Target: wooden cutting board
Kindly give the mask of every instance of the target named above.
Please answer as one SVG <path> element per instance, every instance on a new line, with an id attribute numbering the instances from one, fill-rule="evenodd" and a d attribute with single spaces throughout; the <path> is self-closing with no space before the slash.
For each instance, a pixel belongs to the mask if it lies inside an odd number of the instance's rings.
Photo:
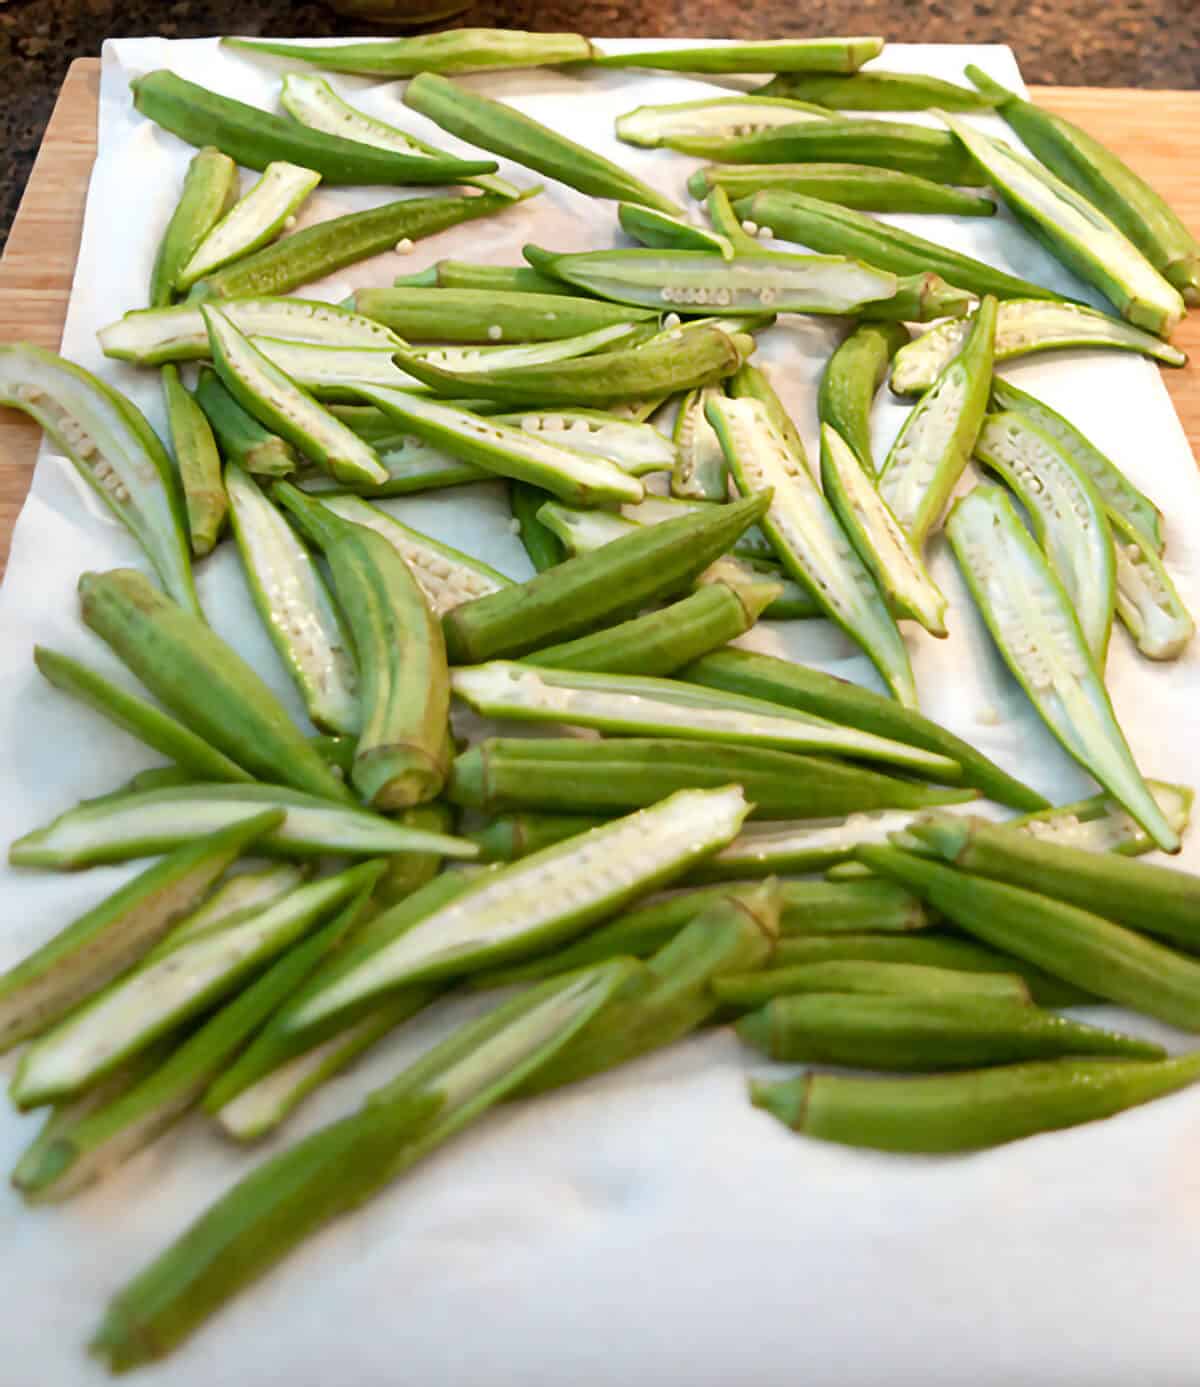
<path id="1" fill-rule="evenodd" d="M 52 116 L 0 266 L 0 340 L 26 339 L 55 350 L 59 345 L 78 248 L 89 175 L 95 153 L 100 60 L 82 58 L 72 64 Z M 1045 87 L 1033 91 L 1036 100 L 1080 124 L 1112 148 L 1162 192 L 1191 227 L 1200 228 L 1200 92 Z M 12 527 L 27 492 L 40 433 L 24 416 L 0 410 L 0 575 L 6 562 Z M 1200 450 L 1200 313 L 1192 313 L 1173 339 L 1193 358 L 1187 367 L 1162 373 L 1194 451 Z"/>

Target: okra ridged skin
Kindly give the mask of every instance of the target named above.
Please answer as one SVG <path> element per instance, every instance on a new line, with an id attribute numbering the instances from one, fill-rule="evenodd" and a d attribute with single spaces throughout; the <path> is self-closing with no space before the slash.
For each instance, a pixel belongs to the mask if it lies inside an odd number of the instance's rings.
<path id="1" fill-rule="evenodd" d="M 604 817 L 582 815 L 558 815 L 523 813 L 497 816 L 466 836 L 480 848 L 480 860 L 484 862 L 504 862 L 513 861 L 604 823 Z"/>
<path id="2" fill-rule="evenodd" d="M 151 276 L 149 302 L 152 307 L 165 306 L 172 302 L 178 275 L 210 231 L 236 201 L 239 184 L 236 162 L 218 149 L 209 147 L 200 150 L 190 161 L 179 200 L 159 244 Z"/>
<path id="3" fill-rule="evenodd" d="M 797 1131 L 822 1140 L 892 1152 L 938 1154 L 971 1151 L 1104 1118 L 1185 1087 L 1200 1076 L 1200 1051 L 1169 1060 L 1059 1059 L 1029 1062 L 946 1076 L 877 1079 L 821 1074 L 775 1082 L 751 1082 L 751 1101 Z"/>
<path id="4" fill-rule="evenodd" d="M 198 558 L 211 552 L 220 537 L 228 515 L 229 503 L 222 480 L 221 459 L 211 427 L 203 410 L 180 380 L 177 367 L 169 364 L 161 368 L 164 397 L 167 409 L 170 440 L 183 490 L 192 552 Z"/>
<path id="5" fill-rule="evenodd" d="M 961 765 L 963 779 L 997 802 L 1025 811 L 1037 811 L 1050 807 L 1045 797 L 1007 774 L 971 745 L 914 710 L 901 707 L 896 701 L 817 669 L 755 652 L 729 649 L 712 652 L 678 672 L 680 678 L 777 703 L 943 754 Z"/>
<path id="6" fill-rule="evenodd" d="M 135 108 L 166 130 L 195 146 L 214 146 L 247 168 L 262 170 L 271 162 L 282 160 L 314 170 L 330 185 L 450 184 L 470 175 L 495 173 L 497 166 L 492 160 L 465 161 L 446 156 L 438 158 L 401 155 L 309 129 L 292 120 L 212 92 L 163 68 L 131 81 Z"/>
<path id="7" fill-rule="evenodd" d="M 240 656 L 197 618 L 159 593 L 140 572 L 119 569 L 102 574 L 84 574 L 79 583 L 83 622 L 104 640 L 150 691 L 195 732 L 255 776 L 337 801 L 348 799 L 347 791 L 292 721 L 271 690 Z"/>
<path id="8" fill-rule="evenodd" d="M 651 320 L 655 315 L 651 310 L 610 304 L 598 299 L 474 289 L 416 288 L 362 288 L 353 295 L 355 311 L 383 324 L 407 341 L 482 343 L 550 341 L 569 337 L 621 323 Z"/>
<path id="9" fill-rule="evenodd" d="M 550 498 L 550 494 L 528 483 L 509 479 L 509 499 L 511 514 L 518 527 L 522 544 L 536 572 L 544 572 L 562 562 L 565 556 L 565 549 L 560 539 L 538 517 L 538 509 Z"/>
<path id="10" fill-rule="evenodd" d="M 817 403 L 818 420 L 835 428 L 870 474 L 878 472 L 873 457 L 870 433 L 870 416 L 874 399 L 887 374 L 890 361 L 896 352 L 910 340 L 908 330 L 900 323 L 867 322 L 855 327 L 829 358 L 821 377 Z"/>
<path id="11" fill-rule="evenodd" d="M 700 199 L 719 187 L 734 201 L 768 190 L 797 193 L 860 211 L 935 213 L 989 217 L 996 212 L 994 201 L 914 175 L 883 167 L 843 163 L 800 163 L 796 164 L 712 164 L 700 170 L 689 178 L 689 190 Z"/>
<path id="12" fill-rule="evenodd" d="M 986 93 L 930 76 L 892 72 L 873 68 L 867 72 L 856 72 L 850 75 L 782 73 L 758 90 L 756 94 L 806 101 L 838 111 L 918 111 L 936 108 L 947 110 L 986 111 L 997 103 Z"/>
<path id="13" fill-rule="evenodd" d="M 556 813 L 620 812 L 648 806 L 684 787 L 716 788 L 733 782 L 743 785 L 756 818 L 822 817 L 880 808 L 910 808 L 964 802 L 975 797 L 974 792 L 902 780 L 830 760 L 753 747 L 732 747 L 673 740 L 624 737 L 596 742 L 574 738 L 488 739 L 455 758 L 446 792 L 450 802 L 491 812 L 533 809 Z"/>
<path id="14" fill-rule="evenodd" d="M 641 50 L 613 55 L 593 56 L 592 63 L 600 67 L 656 68 L 664 70 L 713 74 L 740 74 L 770 72 L 853 72 L 884 49 L 884 39 L 876 36 L 854 36 L 738 42 L 717 47 L 693 46 L 660 50 Z"/>
<path id="15" fill-rule="evenodd" d="M 298 461 L 297 454 L 291 444 L 268 430 L 241 406 L 211 367 L 203 366 L 200 371 L 194 394 L 197 402 L 207 418 L 224 458 L 253 475 L 276 477 L 286 476 L 295 471 Z"/>
<path id="16" fill-rule="evenodd" d="M 713 986 L 722 1002 L 742 1008 L 760 1007 L 775 998 L 811 995 L 854 997 L 900 997 L 920 1002 L 947 999 L 971 1002 L 1000 1001 L 1025 1008 L 1032 1006 L 1029 991 L 1019 974 L 990 973 L 894 961 L 856 960 L 832 960 L 823 962 L 733 974 Z"/>
<path id="17" fill-rule="evenodd" d="M 635 612 L 651 600 L 676 593 L 731 546 L 741 533 L 763 516 L 770 499 L 766 494 L 637 530 L 595 552 L 570 559 L 520 585 L 469 602 L 445 614 L 443 623 L 448 657 L 453 664 L 473 664 L 500 657 L 515 658 L 552 643 L 568 640 Z"/>

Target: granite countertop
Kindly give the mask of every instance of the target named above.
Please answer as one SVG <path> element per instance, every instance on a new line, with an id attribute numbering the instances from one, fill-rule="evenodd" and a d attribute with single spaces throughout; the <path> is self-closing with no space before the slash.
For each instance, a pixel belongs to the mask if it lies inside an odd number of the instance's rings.
<path id="1" fill-rule="evenodd" d="M 1047 84 L 1179 88 L 1200 88 L 1200 4 L 1195 0 L 941 0 L 813 0 L 798 6 L 794 0 L 712 0 L 700 5 L 674 0 L 552 0 L 539 6 L 530 0 L 485 0 L 468 11 L 459 22 L 545 30 L 574 29 L 607 36 L 726 35 L 744 38 L 772 38 L 827 33 L 881 33 L 895 41 L 953 42 L 1009 42 L 1028 81 Z M 318 3 L 285 4 L 280 0 L 127 0 L 119 7 L 110 0 L 0 0 L 0 62 L 6 78 L 0 98 L 0 248 L 4 243 L 60 85 L 73 58 L 98 54 L 104 38 L 156 33 L 171 37 L 192 37 L 218 33 L 313 36 L 372 33 L 361 21 L 342 19 Z"/>

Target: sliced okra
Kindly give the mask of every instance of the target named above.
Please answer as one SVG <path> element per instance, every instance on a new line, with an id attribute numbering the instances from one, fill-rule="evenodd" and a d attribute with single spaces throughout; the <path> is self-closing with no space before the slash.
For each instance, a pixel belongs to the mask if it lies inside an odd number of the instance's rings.
<path id="1" fill-rule="evenodd" d="M 934 272 L 898 276 L 896 295 L 863 307 L 863 315 L 874 320 L 897 322 L 923 322 L 947 318 L 960 319 L 968 315 L 974 303 L 975 295 L 970 291 L 957 288 Z"/>
<path id="2" fill-rule="evenodd" d="M 658 148 L 672 138 L 683 136 L 726 138 L 745 135 L 782 125 L 836 119 L 829 112 L 809 103 L 752 95 L 730 94 L 722 97 L 656 106 L 642 106 L 617 117 L 615 128 L 618 138 L 629 144 L 646 148 Z"/>
<path id="3" fill-rule="evenodd" d="M 296 481 L 304 491 L 319 493 L 340 493 L 352 490 L 355 494 L 380 499 L 490 480 L 493 474 L 429 444 L 413 435 L 398 431 L 390 437 L 373 442 L 388 479 L 377 485 L 348 488 L 323 473 L 311 472 Z"/>
<path id="4" fill-rule="evenodd" d="M 626 313 L 621 305 L 616 315 L 617 321 L 605 322 L 587 331 L 556 339 L 508 345 L 456 345 L 412 348 L 413 355 L 428 364 L 450 371 L 493 370 L 546 364 L 589 355 L 602 349 L 638 345 L 650 339 L 655 333 L 654 325 L 637 312 Z"/>
<path id="5" fill-rule="evenodd" d="M 149 302 L 154 307 L 169 305 L 172 301 L 178 276 L 198 247 L 233 204 L 238 194 L 238 174 L 236 162 L 213 146 L 199 150 L 190 161 L 179 200 L 159 244 L 151 276 Z"/>
<path id="6" fill-rule="evenodd" d="M 562 443 L 578 451 L 593 453 L 609 459 L 631 475 L 640 476 L 650 472 L 673 469 L 678 459 L 677 440 L 673 442 L 652 425 L 626 420 L 604 411 L 579 409 L 533 410 L 492 416 L 498 422 L 520 428 L 528 433 Z"/>
<path id="7" fill-rule="evenodd" d="M 191 545 L 194 556 L 201 557 L 211 552 L 220 537 L 229 509 L 229 502 L 222 479 L 221 460 L 211 426 L 201 407 L 180 380 L 177 367 L 167 364 L 161 371 L 170 442 L 183 490 Z"/>
<path id="8" fill-rule="evenodd" d="M 869 71 L 846 75 L 832 74 L 783 73 L 756 91 L 755 95 L 769 94 L 815 104 L 834 111 L 854 110 L 871 111 L 914 111 L 931 109 L 980 111 L 989 109 L 996 103 L 990 96 L 955 83 L 922 74 L 899 73 L 873 68 Z"/>
<path id="9" fill-rule="evenodd" d="M 753 164 L 718 163 L 699 170 L 689 178 L 689 189 L 695 198 L 705 198 L 719 188 L 733 201 L 769 190 L 796 193 L 852 209 L 877 212 L 943 213 L 953 215 L 986 216 L 995 214 L 995 203 L 984 197 L 894 169 L 843 163 Z"/>
<path id="10" fill-rule="evenodd" d="M 621 203 L 618 207 L 618 220 L 623 230 L 644 247 L 671 250 L 691 250 L 720 255 L 725 261 L 734 258 L 734 248 L 723 235 L 688 221 L 685 217 L 670 215 L 661 211 L 631 203 Z"/>
<path id="11" fill-rule="evenodd" d="M 975 445 L 975 455 L 1001 477 L 1019 499 L 1033 526 L 1034 532 L 1077 615 L 1084 638 L 1098 670 L 1104 667 L 1114 608 L 1116 579 L 1113 536 L 1102 501 L 1084 473 L 1028 417 L 1016 412 L 1001 412 L 986 417 Z"/>
<path id="12" fill-rule="evenodd" d="M 704 412 L 709 400 L 723 394 L 719 387 L 708 386 L 689 392 L 680 403 L 674 428 L 674 440 L 678 453 L 678 459 L 672 468 L 671 491 L 674 496 L 724 501 L 729 493 L 728 466 L 720 440 Z"/>
<path id="13" fill-rule="evenodd" d="M 1154 850 L 1155 844 L 1143 828 L 1110 796 L 1102 793 L 1085 800 L 1024 815 L 1007 823 L 1009 827 L 1020 828 L 1038 838 L 1099 852 L 1117 852 L 1125 855 L 1138 856 Z M 1147 786 L 1173 831 L 1182 837 L 1189 825 L 1194 793 L 1190 788 L 1165 782 L 1147 779 Z"/>
<path id="14" fill-rule="evenodd" d="M 641 49 L 609 55 L 593 55 L 592 62 L 599 67 L 630 67 L 713 74 L 782 73 L 851 73 L 883 50 L 884 39 L 873 36 L 855 36 L 739 42 L 713 47 L 700 45 L 656 50 Z"/>
<path id="15" fill-rule="evenodd" d="M 180 944 L 227 927 L 239 924 L 275 904 L 304 883 L 308 873 L 305 867 L 287 863 L 280 863 L 265 868 L 226 876 L 201 905 L 176 925 L 144 957 L 144 961 L 155 959 Z"/>
<path id="16" fill-rule="evenodd" d="M 899 323 L 866 322 L 857 326 L 832 354 L 822 374 L 817 403 L 819 421 L 836 429 L 869 474 L 873 476 L 877 471 L 873 458 L 870 433 L 870 415 L 875 396 L 886 377 L 891 357 L 910 339 L 907 330 Z"/>
<path id="17" fill-rule="evenodd" d="M 1068 598 L 1003 491 L 994 486 L 981 486 L 957 503 L 946 526 L 947 533 L 970 590 L 1007 665 L 1026 691 L 1033 706 L 1070 755 L 1088 770 L 1130 813 L 1164 851 L 1177 852 L 1180 839 L 1167 822 L 1135 764 Z"/>
<path id="18" fill-rule="evenodd" d="M 285 520 L 248 474 L 231 462 L 225 470 L 233 527 L 247 583 L 262 622 L 316 726 L 344 733 L 357 733 L 361 719 L 353 654 L 334 603 L 312 558 Z"/>
<path id="19" fill-rule="evenodd" d="M 969 461 L 984 417 L 991 389 L 996 300 L 985 297 L 961 349 L 909 414 L 880 471 L 879 492 L 918 551 L 938 522 Z"/>
<path id="20" fill-rule="evenodd" d="M 1111 532 L 1115 557 L 1115 610 L 1141 653 L 1154 661 L 1178 659 L 1195 634 L 1195 624 L 1154 546 L 1126 515 L 1109 506 L 1106 513 Z"/>
<path id="21" fill-rule="evenodd" d="M 774 497 L 761 523 L 788 572 L 809 589 L 828 615 L 861 645 L 901 704 L 915 708 L 917 697 L 907 650 L 879 589 L 845 535 L 802 458 L 798 458 L 773 423 L 767 408 L 755 398 L 712 400 L 707 407 L 708 418 L 718 433 L 739 488 L 746 496 L 771 491 Z"/>
<path id="22" fill-rule="evenodd" d="M 0 346 L 0 404 L 19 409 L 34 419 L 113 515 L 132 535 L 149 559 L 164 588 L 174 601 L 199 616 L 200 609 L 192 578 L 184 504 L 169 456 L 148 422 L 131 402 L 87 371 L 31 343 Z"/>
<path id="23" fill-rule="evenodd" d="M 408 341 L 483 343 L 529 343 L 573 337 L 605 327 L 652 319 L 654 313 L 583 297 L 483 289 L 405 287 L 359 289 L 353 296 L 353 308 Z"/>
<path id="24" fill-rule="evenodd" d="M 394 348 L 330 347 L 318 344 L 288 341 L 257 336 L 245 339 L 268 365 L 284 375 L 291 383 L 324 404 L 335 402 L 349 403 L 357 400 L 359 385 L 375 385 L 427 394 L 427 387 L 396 365 L 393 356 Z M 342 484 L 367 485 L 365 478 L 355 482 L 346 477 L 335 478 Z M 312 450 L 301 445 L 301 451 L 307 454 Z"/>
<path id="25" fill-rule="evenodd" d="M 201 367 L 194 397 L 208 420 L 221 452 L 227 461 L 255 475 L 278 477 L 291 474 L 297 466 L 297 455 L 291 444 L 268 430 L 252 415 L 248 413 L 228 391 L 215 371 L 206 366 Z"/>

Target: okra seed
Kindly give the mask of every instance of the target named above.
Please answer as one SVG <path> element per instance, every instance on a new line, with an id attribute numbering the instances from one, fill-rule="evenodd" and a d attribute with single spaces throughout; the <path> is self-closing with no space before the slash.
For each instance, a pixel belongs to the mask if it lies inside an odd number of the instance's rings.
<path id="1" fill-rule="evenodd" d="M 677 328 L 681 325 L 681 318 L 676 314 L 672 312 L 665 315 L 663 322 L 663 326 L 665 330 L 669 330 Z"/>
<path id="2" fill-rule="evenodd" d="M 502 327 L 496 323 L 488 327 L 487 332 L 489 340 L 496 341 L 502 340 L 503 332 Z"/>
<path id="3" fill-rule="evenodd" d="M 758 227 L 756 223 L 748 219 L 742 221 L 742 230 L 748 235 L 753 236 L 757 234 Z"/>
<path id="4" fill-rule="evenodd" d="M 759 228 L 757 235 L 761 239 L 772 239 L 774 236 L 773 228 L 767 226 L 763 226 Z"/>
<path id="5" fill-rule="evenodd" d="M 296 224 L 296 217 L 293 215 L 289 215 L 284 222 L 284 230 L 290 230 L 294 228 Z"/>
<path id="6" fill-rule="evenodd" d="M 411 238 L 405 237 L 396 243 L 395 252 L 400 255 L 407 255 L 413 250 L 414 244 Z"/>

